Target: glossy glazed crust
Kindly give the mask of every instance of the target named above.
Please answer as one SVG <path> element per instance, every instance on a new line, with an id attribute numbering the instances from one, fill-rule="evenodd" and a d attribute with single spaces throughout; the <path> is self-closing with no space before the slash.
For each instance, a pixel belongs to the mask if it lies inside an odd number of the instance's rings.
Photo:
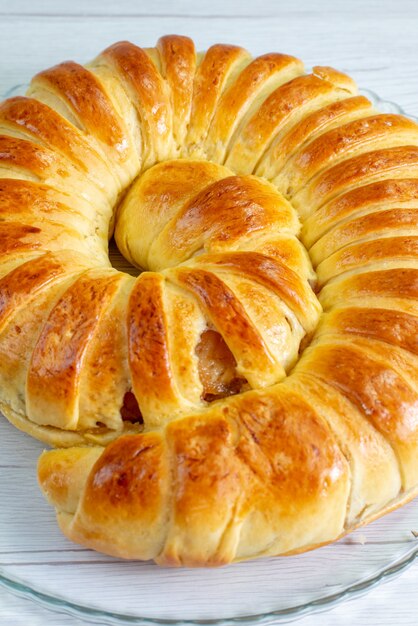
<path id="1" fill-rule="evenodd" d="M 79 505 L 62 501 L 66 493 L 76 491 L 84 479 L 77 472 L 70 454 L 80 455 L 79 449 L 46 453 L 40 463 L 40 477 L 46 493 L 61 502 L 61 528 L 74 539 L 103 550 L 108 535 L 114 534 L 116 540 L 111 549 L 113 554 L 131 558 L 155 558 L 164 565 L 221 565 L 234 559 L 289 551 L 296 547 L 302 537 L 310 542 L 321 542 L 327 532 L 337 533 L 341 526 L 349 485 L 347 464 L 328 428 L 301 397 L 283 387 L 269 389 L 262 397 L 254 393 L 234 397 L 229 404 L 201 416 L 194 416 L 172 422 L 164 434 L 152 433 L 119 439 L 106 450 L 89 472 L 90 476 Z M 53 456 L 61 454 L 70 460 L 65 472 L 54 472 L 61 462 Z M 121 531 L 121 518 L 129 538 Z"/>
<path id="2" fill-rule="evenodd" d="M 348 76 L 324 66 L 306 74 L 298 58 L 274 53 L 254 59 L 242 48 L 219 44 L 198 55 L 190 38 L 169 35 L 147 50 L 123 41 L 108 48 L 85 68 L 70 61 L 36 75 L 27 96 L 0 104 L 0 408 L 15 426 L 51 444 L 72 447 L 45 452 L 39 460 L 39 483 L 56 511 L 62 531 L 76 542 L 122 558 L 153 559 L 164 565 L 207 566 L 261 556 L 301 552 L 331 541 L 412 498 L 418 486 L 418 308 L 417 226 L 418 194 L 418 127 L 406 117 L 377 113 Z M 115 224 L 117 243 L 128 260 L 146 270 L 137 279 L 110 268 L 106 244 Z M 210 396 L 205 386 L 216 369 L 232 397 Z"/>
<path id="3" fill-rule="evenodd" d="M 147 428 L 162 424 L 179 414 L 203 408 L 204 386 L 199 377 L 198 346 L 202 333 L 209 329 L 219 335 L 230 352 L 238 378 L 253 388 L 266 387 L 280 380 L 296 360 L 301 338 L 315 329 L 321 309 L 308 281 L 313 276 L 296 235 L 299 229 L 299 222 L 289 203 L 267 182 L 253 176 L 232 176 L 230 170 L 214 163 L 189 159 L 163 162 L 150 169 L 134 183 L 119 209 L 115 234 L 120 250 L 137 265 L 161 271 L 143 273 L 137 281 L 130 300 L 128 325 L 130 338 L 129 355 L 133 386 Z M 188 311 L 178 323 L 176 311 L 170 305 L 174 297 L 173 286 L 176 291 L 177 310 Z M 183 392 L 185 372 L 188 372 L 189 383 Z M 293 267 L 286 267 L 289 255 L 293 256 Z M 179 335 L 189 350 L 180 349 Z M 257 305 L 261 301 L 265 304 L 263 313 Z"/>

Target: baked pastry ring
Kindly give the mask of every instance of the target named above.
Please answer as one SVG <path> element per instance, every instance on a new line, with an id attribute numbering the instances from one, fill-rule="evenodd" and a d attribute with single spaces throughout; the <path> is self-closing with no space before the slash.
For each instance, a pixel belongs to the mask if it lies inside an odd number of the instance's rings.
<path id="1" fill-rule="evenodd" d="M 11 98 L 0 104 L 0 409 L 15 426 L 59 448 L 42 454 L 39 464 L 39 484 L 56 509 L 60 527 L 70 539 L 110 554 L 172 565 L 216 565 L 243 559 L 303 551 L 330 541 L 413 498 L 418 493 L 417 294 L 418 125 L 403 116 L 377 113 L 348 76 L 324 66 L 306 74 L 299 59 L 278 53 L 254 58 L 237 46 L 217 45 L 198 55 L 188 37 L 166 36 L 153 49 L 141 49 L 126 41 L 113 45 L 85 67 L 68 61 L 35 76 L 26 97 Z M 113 234 L 124 257 L 143 271 L 137 277 L 113 269 L 108 257 L 108 239 Z"/>

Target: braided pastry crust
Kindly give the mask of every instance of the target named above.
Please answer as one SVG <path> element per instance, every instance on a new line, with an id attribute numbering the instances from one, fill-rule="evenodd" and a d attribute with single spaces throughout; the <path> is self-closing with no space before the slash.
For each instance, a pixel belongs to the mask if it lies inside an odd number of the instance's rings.
<path id="1" fill-rule="evenodd" d="M 62 531 L 74 541 L 119 557 L 154 560 L 164 565 L 217 565 L 254 557 L 300 552 L 328 542 L 413 498 L 418 492 L 417 298 L 418 294 L 418 125 L 403 116 L 378 113 L 349 77 L 329 67 L 317 67 L 308 75 L 299 59 L 275 52 L 254 59 L 240 47 L 218 44 L 199 54 L 189 38 L 169 35 L 147 50 L 124 41 L 113 45 L 85 67 L 69 61 L 35 75 L 27 95 L 0 103 L 0 409 L 15 426 L 59 448 L 44 453 L 39 460 L 39 484 L 55 508 Z M 114 234 L 120 252 L 138 269 L 137 277 L 114 269 L 109 261 L 108 240 Z"/>

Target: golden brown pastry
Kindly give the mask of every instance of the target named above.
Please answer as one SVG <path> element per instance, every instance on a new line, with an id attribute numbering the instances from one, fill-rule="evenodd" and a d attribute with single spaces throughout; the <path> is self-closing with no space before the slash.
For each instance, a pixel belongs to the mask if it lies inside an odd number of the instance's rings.
<path id="1" fill-rule="evenodd" d="M 59 448 L 41 455 L 38 480 L 55 509 L 63 532 L 74 541 L 119 557 L 154 560 L 165 565 L 217 565 L 254 557 L 300 552 L 331 541 L 414 497 L 418 492 L 418 235 L 418 125 L 402 116 L 378 113 L 349 77 L 326 66 L 306 73 L 300 60 L 280 53 L 253 58 L 242 48 L 220 44 L 198 54 L 189 38 L 167 35 L 150 50 L 120 41 L 84 67 L 68 61 L 35 76 L 26 97 L 13 98 L 0 104 L 0 409 L 15 426 Z M 113 269 L 108 257 L 108 239 L 114 234 L 121 253 L 141 271 L 137 277 Z"/>

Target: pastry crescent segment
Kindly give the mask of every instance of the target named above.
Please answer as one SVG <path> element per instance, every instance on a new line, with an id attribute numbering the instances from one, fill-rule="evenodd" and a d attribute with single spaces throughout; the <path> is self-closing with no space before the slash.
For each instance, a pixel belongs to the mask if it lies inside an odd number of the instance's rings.
<path id="1" fill-rule="evenodd" d="M 246 49 L 218 44 L 199 54 L 188 37 L 167 35 L 150 49 L 119 41 L 84 67 L 69 61 L 35 75 L 26 97 L 14 97 L 0 104 L 0 409 L 16 427 L 56 447 L 40 456 L 38 474 L 42 490 L 56 510 L 60 527 L 71 540 L 111 555 L 175 566 L 209 566 L 258 557 L 302 552 L 331 541 L 412 499 L 418 492 L 418 125 L 403 116 L 379 113 L 358 91 L 351 78 L 329 67 L 316 67 L 308 74 L 296 57 L 275 53 L 252 59 Z M 139 270 L 137 278 L 111 268 L 107 242 L 114 233 L 120 252 Z"/>

